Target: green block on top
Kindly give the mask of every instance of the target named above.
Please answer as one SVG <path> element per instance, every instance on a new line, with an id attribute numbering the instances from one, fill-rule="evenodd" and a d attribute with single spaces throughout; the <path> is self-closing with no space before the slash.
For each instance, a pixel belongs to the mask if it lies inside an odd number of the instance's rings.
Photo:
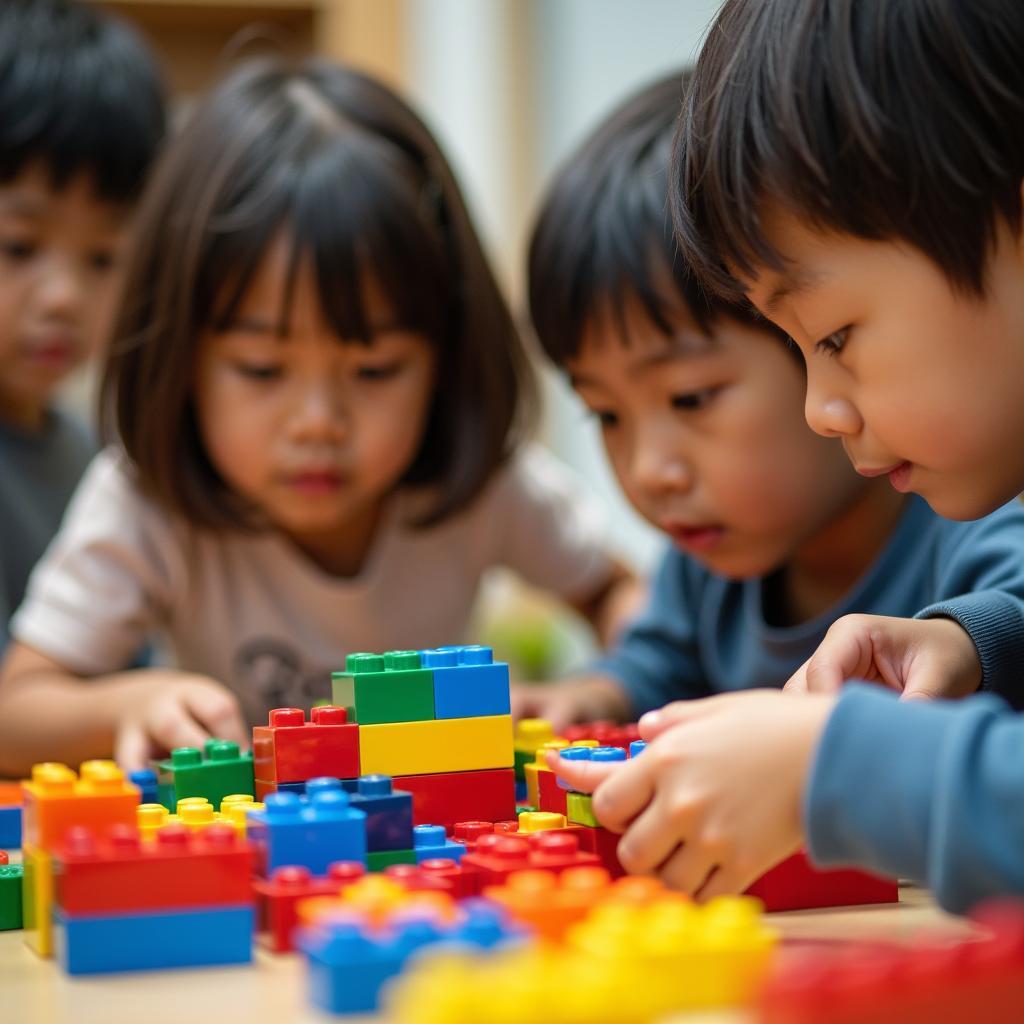
<path id="1" fill-rule="evenodd" d="M 382 655 L 362 653 L 350 654 L 346 659 L 345 671 L 332 673 L 332 704 L 346 708 L 350 721 L 362 724 L 379 724 L 431 720 L 435 717 L 433 675 L 432 670 L 421 668 L 420 655 L 415 651 L 394 651 Z"/>
<path id="2" fill-rule="evenodd" d="M 157 762 L 159 801 L 174 812 L 178 801 L 187 797 L 199 796 L 208 799 L 216 811 L 225 796 L 236 794 L 255 794 L 252 752 L 240 753 L 238 743 L 212 738 L 207 740 L 202 751 L 197 748 L 184 747 L 173 750 L 170 758 Z"/>
<path id="3" fill-rule="evenodd" d="M 0 931 L 23 928 L 23 865 L 2 864 L 0 868 Z"/>
<path id="4" fill-rule="evenodd" d="M 367 855 L 367 866 L 369 872 L 381 872 L 386 868 L 394 864 L 416 864 L 416 850 L 404 850 L 370 851 Z"/>
<path id="5" fill-rule="evenodd" d="M 599 827 L 599 823 L 594 816 L 592 809 L 592 798 L 590 794 L 567 792 L 566 797 L 567 812 L 566 816 L 569 823 L 578 824 L 594 827 Z"/>

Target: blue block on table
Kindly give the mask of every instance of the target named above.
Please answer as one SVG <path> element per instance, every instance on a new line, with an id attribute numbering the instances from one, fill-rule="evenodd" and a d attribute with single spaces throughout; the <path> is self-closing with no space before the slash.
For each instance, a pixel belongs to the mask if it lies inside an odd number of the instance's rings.
<path id="1" fill-rule="evenodd" d="M 437 648 L 420 652 L 422 667 L 432 669 L 434 684 L 434 713 L 436 719 L 459 718 L 504 715 L 510 714 L 510 690 L 508 664 L 494 662 L 492 648 L 475 645 Z"/>
<path id="2" fill-rule="evenodd" d="M 575 747 L 571 746 L 559 749 L 559 757 L 565 760 L 585 760 L 605 763 L 623 761 L 627 759 L 626 751 L 617 747 Z M 557 785 L 564 790 L 572 791 L 572 787 L 560 777 L 557 777 Z"/>
<path id="3" fill-rule="evenodd" d="M 411 849 L 413 842 L 413 802 L 411 793 L 393 789 L 391 776 L 382 774 L 362 775 L 357 781 L 357 791 L 350 796 L 351 806 L 366 813 L 367 851 L 374 852 Z"/>
<path id="4" fill-rule="evenodd" d="M 341 860 L 359 861 L 365 864 L 367 859 L 366 814 L 350 805 L 350 795 L 339 787 L 314 792 L 306 799 L 291 793 L 272 793 L 267 796 L 264 809 L 250 812 L 247 821 L 247 838 L 256 845 L 258 853 L 257 861 L 260 872 L 267 876 L 276 868 L 288 865 L 306 866 L 314 875 L 325 875 L 329 864 Z"/>
<path id="5" fill-rule="evenodd" d="M 459 862 L 466 851 L 465 844 L 449 839 L 443 826 L 424 824 L 416 826 L 413 830 L 413 848 L 417 864 L 429 859 L 446 858 Z"/>
<path id="6" fill-rule="evenodd" d="M 0 849 L 16 849 L 22 846 L 22 806 L 15 805 L 13 806 L 0 806 Z"/>
<path id="7" fill-rule="evenodd" d="M 141 803 L 146 804 L 159 802 L 158 780 L 156 772 L 151 769 L 140 769 L 129 774 L 129 781 L 139 787 L 141 795 Z"/>
<path id="8" fill-rule="evenodd" d="M 254 919 L 253 907 L 246 905 L 194 910 L 78 917 L 65 915 L 60 909 L 54 912 L 54 947 L 56 959 L 70 975 L 242 963 L 251 962 Z"/>

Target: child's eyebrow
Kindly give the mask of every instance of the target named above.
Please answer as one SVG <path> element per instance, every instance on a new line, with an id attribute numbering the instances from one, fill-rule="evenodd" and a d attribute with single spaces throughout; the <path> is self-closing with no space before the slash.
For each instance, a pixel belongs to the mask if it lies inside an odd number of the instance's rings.
<path id="1" fill-rule="evenodd" d="M 241 316 L 236 315 L 228 319 L 224 326 L 225 331 L 238 332 L 259 335 L 273 335 L 278 338 L 282 335 L 278 324 L 267 319 L 253 315 Z"/>
<path id="2" fill-rule="evenodd" d="M 786 298 L 805 293 L 818 286 L 829 276 L 825 273 L 794 264 L 780 275 L 775 286 L 764 303 L 764 310 L 769 316 L 776 311 L 779 304 Z"/>

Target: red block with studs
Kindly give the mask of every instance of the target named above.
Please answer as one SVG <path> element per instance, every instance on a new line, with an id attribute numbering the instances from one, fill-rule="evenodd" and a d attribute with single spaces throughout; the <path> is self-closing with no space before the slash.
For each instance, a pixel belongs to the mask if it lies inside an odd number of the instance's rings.
<path id="1" fill-rule="evenodd" d="M 346 708 L 322 705 L 312 709 L 309 722 L 299 708 L 282 708 L 271 710 L 267 726 L 258 726 L 253 729 L 254 778 L 267 783 L 302 782 L 314 777 L 354 778 L 359 776 L 359 726 L 348 721 Z"/>
<path id="2" fill-rule="evenodd" d="M 544 869 L 557 872 L 578 866 L 594 866 L 600 863 L 596 855 L 581 850 L 578 836 L 563 829 L 533 833 L 529 836 L 497 834 L 479 837 L 474 851 L 466 853 L 462 859 L 462 866 L 480 871 L 482 885 L 502 884 L 512 872 L 530 869 Z"/>
<path id="3" fill-rule="evenodd" d="M 582 848 L 596 855 L 602 865 L 614 879 L 627 874 L 618 859 L 617 849 L 621 836 L 602 827 L 580 826 Z"/>
<path id="4" fill-rule="evenodd" d="M 54 854 L 55 905 L 71 916 L 244 904 L 252 900 L 251 882 L 252 850 L 230 825 L 215 824 L 194 832 L 180 825 L 169 825 L 158 831 L 153 842 L 142 842 L 135 826 L 115 826 L 99 836 L 86 827 L 71 828 Z"/>
<path id="5" fill-rule="evenodd" d="M 493 821 L 512 818 L 515 814 L 515 780 L 513 768 L 441 773 L 413 776 L 398 776 L 393 779 L 393 787 L 413 794 L 413 823 L 442 825 L 449 830 L 457 822 L 473 819 Z"/>
<path id="6" fill-rule="evenodd" d="M 538 784 L 539 810 L 558 813 L 567 815 L 567 791 L 559 786 L 557 781 L 558 777 L 553 771 L 541 771 L 537 773 Z"/>

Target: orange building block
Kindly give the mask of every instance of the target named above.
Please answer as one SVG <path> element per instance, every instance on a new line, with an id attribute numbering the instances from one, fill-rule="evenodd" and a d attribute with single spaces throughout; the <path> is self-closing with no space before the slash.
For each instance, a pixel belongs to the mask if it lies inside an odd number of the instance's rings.
<path id="1" fill-rule="evenodd" d="M 25 798 L 24 811 L 24 844 L 48 850 L 62 842 L 68 830 L 76 826 L 87 826 L 98 832 L 104 831 L 111 825 L 135 825 L 137 808 L 142 800 L 139 788 L 127 781 L 122 771 L 114 762 L 95 760 L 82 763 L 80 776 L 63 764 L 45 763 L 34 765 L 31 779 L 21 783 Z"/>
<path id="2" fill-rule="evenodd" d="M 553 941 L 561 941 L 569 927 L 581 920 L 607 895 L 610 877 L 601 867 L 580 867 L 566 870 L 559 876 L 548 870 L 526 870 L 511 874 L 502 886 L 487 886 L 483 892 L 484 896 L 503 906 L 513 918 L 526 925 L 540 937 Z"/>

